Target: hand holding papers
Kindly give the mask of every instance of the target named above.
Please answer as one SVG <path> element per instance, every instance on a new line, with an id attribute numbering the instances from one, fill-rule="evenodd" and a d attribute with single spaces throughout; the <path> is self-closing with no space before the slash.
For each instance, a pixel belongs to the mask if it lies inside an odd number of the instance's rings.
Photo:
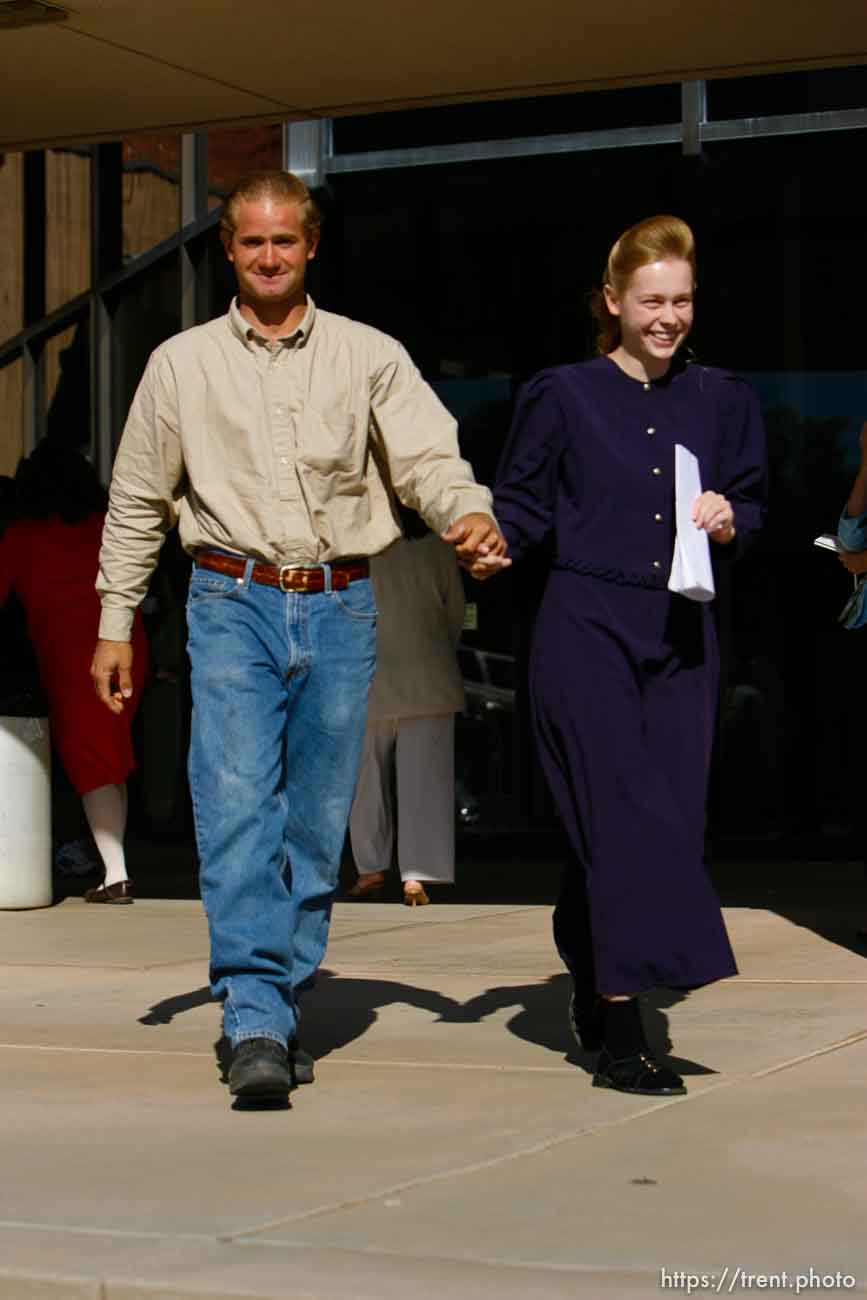
<path id="1" fill-rule="evenodd" d="M 698 461 L 695 455 L 680 444 L 675 444 L 675 499 L 676 533 L 673 559 L 668 589 L 694 601 L 707 602 L 714 598 L 715 590 L 707 532 L 697 528 L 691 513 L 693 505 L 702 491 Z"/>

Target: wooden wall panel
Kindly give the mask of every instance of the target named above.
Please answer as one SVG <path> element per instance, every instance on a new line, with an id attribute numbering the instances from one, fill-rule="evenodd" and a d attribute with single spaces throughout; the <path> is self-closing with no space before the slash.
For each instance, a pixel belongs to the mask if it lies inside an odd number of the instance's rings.
<path id="1" fill-rule="evenodd" d="M 13 475 L 23 453 L 24 441 L 23 410 L 23 361 L 19 359 L 0 368 L 0 475 Z"/>
<path id="2" fill-rule="evenodd" d="M 177 232 L 179 225 L 179 189 L 178 184 L 160 176 L 145 171 L 123 174 L 123 256 L 125 262 L 147 251 Z"/>
<path id="3" fill-rule="evenodd" d="M 77 154 L 48 150 L 46 157 L 46 309 L 49 313 L 90 288 L 90 159 Z"/>
<path id="4" fill-rule="evenodd" d="M 22 329 L 23 276 L 23 230 L 22 159 L 19 153 L 0 154 L 0 344 Z"/>

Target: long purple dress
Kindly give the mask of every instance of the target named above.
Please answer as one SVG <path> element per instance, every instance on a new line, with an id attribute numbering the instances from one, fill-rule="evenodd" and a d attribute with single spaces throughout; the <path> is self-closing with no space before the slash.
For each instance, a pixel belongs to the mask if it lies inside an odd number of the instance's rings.
<path id="1" fill-rule="evenodd" d="M 556 946 L 578 982 L 605 994 L 635 993 L 658 985 L 689 989 L 736 973 L 734 958 L 704 861 L 705 802 L 718 687 L 718 650 L 713 610 L 667 591 L 674 541 L 674 445 L 681 442 L 699 458 L 702 487 L 723 493 L 733 504 L 737 539 L 726 551 L 740 550 L 762 525 L 765 485 L 765 439 L 757 398 L 751 387 L 728 372 L 676 361 L 664 379 L 647 384 L 631 378 L 606 356 L 538 373 L 522 390 L 498 476 L 494 507 L 515 561 L 553 532 L 555 555 L 534 632 L 530 666 L 531 709 L 541 760 L 574 852 L 554 918 Z"/>

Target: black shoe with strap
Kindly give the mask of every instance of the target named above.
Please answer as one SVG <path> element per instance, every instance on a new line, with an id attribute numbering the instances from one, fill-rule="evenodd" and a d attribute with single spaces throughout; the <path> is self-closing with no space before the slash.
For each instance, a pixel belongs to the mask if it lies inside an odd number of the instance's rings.
<path id="1" fill-rule="evenodd" d="M 637 1055 L 615 1060 L 606 1047 L 602 1049 L 593 1079 L 593 1086 L 607 1088 L 638 1095 L 661 1097 L 685 1095 L 687 1091 L 682 1078 L 673 1071 L 659 1064 L 649 1052 L 643 1052 Z"/>
<path id="2" fill-rule="evenodd" d="M 279 1042 L 270 1038 L 263 1037 L 243 1040 L 234 1051 L 228 1079 L 230 1093 L 241 1098 L 258 1101 L 286 1100 L 292 1087 L 292 1074 L 286 1048 Z"/>

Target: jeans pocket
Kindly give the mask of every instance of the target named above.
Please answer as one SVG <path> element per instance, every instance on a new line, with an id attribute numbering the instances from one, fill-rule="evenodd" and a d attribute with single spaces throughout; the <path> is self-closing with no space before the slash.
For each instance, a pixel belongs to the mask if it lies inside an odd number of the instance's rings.
<path id="1" fill-rule="evenodd" d="M 212 599 L 224 599 L 235 594 L 241 589 L 237 580 L 227 575 L 212 571 L 194 567 L 191 574 L 188 595 L 188 606 Z"/>
<path id="2" fill-rule="evenodd" d="M 334 590 L 330 593 L 333 604 L 349 617 L 372 624 L 376 622 L 377 613 L 372 584 L 369 579 L 360 579 L 350 583 L 347 587 L 341 590 Z"/>

